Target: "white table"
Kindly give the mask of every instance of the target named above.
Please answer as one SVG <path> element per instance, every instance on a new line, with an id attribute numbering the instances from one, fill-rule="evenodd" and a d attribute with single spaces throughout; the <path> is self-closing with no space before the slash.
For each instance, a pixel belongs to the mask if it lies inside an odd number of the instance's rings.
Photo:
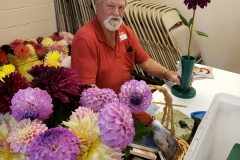
<path id="1" fill-rule="evenodd" d="M 163 85 L 168 91 L 172 97 L 173 99 L 173 104 L 176 104 L 187 105 L 187 108 L 179 107 L 174 107 L 172 108 L 177 109 L 189 116 L 192 112 L 199 111 L 207 111 L 216 93 L 224 93 L 240 97 L 240 74 L 238 74 L 215 68 L 213 68 L 213 71 L 214 79 L 203 78 L 195 79 L 192 86 L 196 89 L 196 95 L 195 97 L 191 99 L 187 99 L 179 98 L 175 96 L 171 93 L 171 87 L 176 84 L 170 82 L 170 81 Z M 164 102 L 164 99 L 163 94 L 157 91 L 153 93 L 153 101 L 158 101 Z M 157 105 L 160 106 L 160 110 L 161 112 L 164 106 L 164 105 Z M 205 67 L 207 66 L 201 65 L 197 65 L 195 66 L 202 67 L 200 66 Z"/>

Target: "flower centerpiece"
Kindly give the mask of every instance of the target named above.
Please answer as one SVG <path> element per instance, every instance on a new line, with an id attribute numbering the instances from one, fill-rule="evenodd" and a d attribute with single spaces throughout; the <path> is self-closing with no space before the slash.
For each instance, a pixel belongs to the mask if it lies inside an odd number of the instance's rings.
<path id="1" fill-rule="evenodd" d="M 28 73 L 34 77 L 30 83 L 26 78 L 16 71 L 5 77 L 0 82 L 0 97 L 3 101 L 0 104 L 1 113 L 5 113 L 9 112 L 11 117 L 10 120 L 4 120 L 0 125 L 0 159 L 17 159 L 21 160 L 30 159 L 34 160 L 40 159 L 45 160 L 49 159 L 56 160 L 90 160 L 94 159 L 115 160 L 123 159 L 124 154 L 130 154 L 130 149 L 129 145 L 134 141 L 140 141 L 142 137 L 150 133 L 153 128 L 144 126 L 141 122 L 135 123 L 131 113 L 138 111 L 144 111 L 149 107 L 152 97 L 150 89 L 144 81 L 131 80 L 123 85 L 121 91 L 121 99 L 120 102 L 117 95 L 113 90 L 106 88 L 102 89 L 98 88 L 92 88 L 79 85 L 80 80 L 74 71 L 68 68 L 62 67 L 52 67 L 41 65 L 35 65 Z"/>
<path id="2" fill-rule="evenodd" d="M 194 66 L 196 58 L 192 56 L 191 55 L 191 45 L 193 29 L 194 22 L 195 18 L 195 14 L 197 7 L 198 6 L 202 8 L 206 7 L 209 2 L 210 4 L 211 0 L 184 0 L 184 4 L 187 5 L 189 10 L 192 9 L 193 9 L 193 16 L 188 22 L 180 13 L 179 15 L 185 26 L 186 25 L 189 29 L 190 33 L 188 49 L 188 55 L 186 55 L 182 56 L 181 61 L 181 65 L 179 66 L 183 68 L 181 68 L 181 73 L 180 78 L 181 84 L 179 85 L 174 85 L 171 89 L 172 94 L 178 97 L 187 99 L 195 97 L 196 93 L 196 90 L 192 87 L 190 87 L 191 80 Z M 207 37 L 209 36 L 205 33 L 200 31 L 195 30 L 195 31 L 198 35 Z"/>

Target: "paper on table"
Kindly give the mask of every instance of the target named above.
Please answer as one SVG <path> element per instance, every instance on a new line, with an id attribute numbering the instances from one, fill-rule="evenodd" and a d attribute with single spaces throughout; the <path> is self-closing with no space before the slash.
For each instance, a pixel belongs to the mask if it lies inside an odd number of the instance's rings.
<path id="1" fill-rule="evenodd" d="M 153 103 L 151 103 L 151 104 L 145 112 L 152 116 L 160 109 L 160 107 Z"/>

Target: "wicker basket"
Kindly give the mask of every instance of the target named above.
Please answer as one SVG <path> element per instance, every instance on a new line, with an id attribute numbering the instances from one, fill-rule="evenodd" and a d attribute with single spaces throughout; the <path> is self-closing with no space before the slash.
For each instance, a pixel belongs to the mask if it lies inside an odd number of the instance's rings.
<path id="1" fill-rule="evenodd" d="M 166 127 L 167 129 L 170 121 L 171 125 L 171 132 L 170 132 L 173 137 L 178 141 L 178 146 L 172 159 L 173 160 L 183 160 L 186 153 L 189 147 L 189 144 L 184 140 L 179 137 L 175 136 L 174 119 L 173 109 L 172 102 L 172 98 L 170 94 L 168 93 L 167 89 L 161 86 L 159 86 L 149 85 L 150 89 L 153 90 L 158 90 L 158 91 L 163 93 L 165 102 L 166 104 L 164 108 L 163 107 L 164 115 L 163 113 L 162 123 L 161 121 L 162 125 L 166 118 Z"/>

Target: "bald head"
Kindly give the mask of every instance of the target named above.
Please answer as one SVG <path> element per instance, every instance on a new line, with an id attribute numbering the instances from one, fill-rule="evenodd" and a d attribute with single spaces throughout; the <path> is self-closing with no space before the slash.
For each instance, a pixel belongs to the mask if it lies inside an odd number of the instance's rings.
<path id="1" fill-rule="evenodd" d="M 105 0 L 95 0 L 95 3 L 101 3 Z M 127 5 L 127 0 L 125 0 L 125 5 Z"/>

